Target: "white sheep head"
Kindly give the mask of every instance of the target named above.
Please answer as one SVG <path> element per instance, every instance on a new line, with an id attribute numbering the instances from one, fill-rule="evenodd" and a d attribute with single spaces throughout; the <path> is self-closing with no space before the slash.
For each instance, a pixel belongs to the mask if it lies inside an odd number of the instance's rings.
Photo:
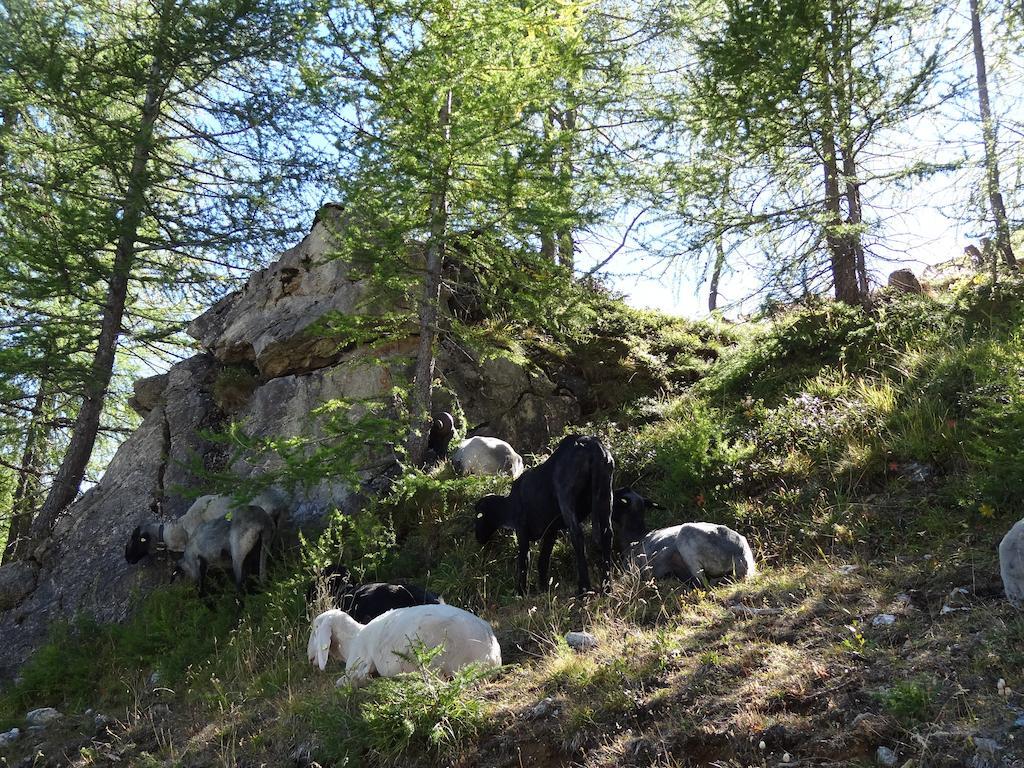
<path id="1" fill-rule="evenodd" d="M 314 619 L 307 647 L 307 655 L 310 662 L 318 665 L 320 670 L 324 670 L 329 657 L 333 657 L 344 662 L 347 660 L 350 644 L 364 627 L 346 613 L 335 608 L 322 613 Z"/>

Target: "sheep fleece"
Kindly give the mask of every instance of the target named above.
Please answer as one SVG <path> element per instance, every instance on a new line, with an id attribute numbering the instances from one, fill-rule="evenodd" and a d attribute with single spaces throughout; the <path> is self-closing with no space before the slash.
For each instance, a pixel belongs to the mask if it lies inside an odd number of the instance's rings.
<path id="1" fill-rule="evenodd" d="M 325 612 L 314 620 L 308 651 L 311 660 L 315 659 L 321 669 L 325 668 L 328 654 L 323 651 L 329 643 L 329 654 L 346 662 L 347 680 L 358 685 L 374 674 L 388 677 L 417 670 L 416 660 L 404 658 L 414 643 L 419 642 L 429 649 L 443 644 L 444 650 L 432 660 L 430 666 L 442 674 L 449 676 L 464 666 L 475 663 L 496 667 L 501 665 L 500 647 L 489 623 L 473 614 L 453 606 L 441 604 L 416 606 L 391 610 L 363 626 L 338 609 Z"/>

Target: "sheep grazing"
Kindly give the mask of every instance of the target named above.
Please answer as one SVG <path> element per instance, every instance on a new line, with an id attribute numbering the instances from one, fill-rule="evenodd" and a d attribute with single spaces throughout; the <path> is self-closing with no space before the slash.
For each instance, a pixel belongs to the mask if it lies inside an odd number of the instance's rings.
<path id="1" fill-rule="evenodd" d="M 230 496 L 212 494 L 199 497 L 183 515 L 175 521 L 166 523 L 149 522 L 136 527 L 131 534 L 125 548 L 125 560 L 133 565 L 162 547 L 172 552 L 183 552 L 196 529 L 207 522 L 228 517 L 238 505 Z M 287 498 L 273 487 L 264 490 L 250 500 L 249 504 L 262 508 L 277 522 L 286 507 Z"/>
<path id="2" fill-rule="evenodd" d="M 359 622 L 341 610 L 333 609 L 320 614 L 313 622 L 307 649 L 308 659 L 323 671 L 330 657 L 346 663 L 346 674 L 339 682 L 359 687 L 366 684 L 372 676 L 389 677 L 418 670 L 418 664 L 411 652 L 418 643 L 430 649 L 441 645 L 444 649 L 430 661 L 429 667 L 447 677 L 469 664 L 481 664 L 487 667 L 501 666 L 501 650 L 490 624 L 472 613 L 447 605 L 423 605 L 392 610 L 365 624 Z"/>
<path id="3" fill-rule="evenodd" d="M 451 440 L 455 433 L 455 425 L 453 416 L 447 412 L 434 414 L 428 438 L 427 464 L 437 461 L 442 461 L 447 458 Z"/>
<path id="4" fill-rule="evenodd" d="M 265 576 L 267 557 L 275 528 L 274 520 L 263 508 L 252 505 L 233 511 L 230 521 L 224 517 L 210 520 L 197 527 L 190 538 L 178 563 L 178 568 L 196 582 L 200 594 L 205 594 L 205 579 L 209 567 L 229 560 L 237 590 L 243 591 L 250 575 L 255 571 L 261 582 Z"/>
<path id="5" fill-rule="evenodd" d="M 318 579 L 335 607 L 347 613 L 357 621 L 364 624 L 390 610 L 412 606 L 445 603 L 441 597 L 418 586 L 377 582 L 373 583 L 352 584 L 348 570 L 343 566 L 333 565 L 321 572 Z M 313 603 L 316 597 L 317 584 L 313 584 L 307 592 L 307 603 Z"/>
<path id="6" fill-rule="evenodd" d="M 597 438 L 589 436 L 568 436 L 561 441 L 553 453 L 545 462 L 523 473 L 513 484 L 508 496 L 487 495 L 476 503 L 476 539 L 482 545 L 489 541 L 498 528 L 508 528 L 515 531 L 518 545 L 517 568 L 517 590 L 525 595 L 530 543 L 540 540 L 538 571 L 540 585 L 547 588 L 550 557 L 556 537 L 561 530 L 566 529 L 575 554 L 579 592 L 589 591 L 591 586 L 585 552 L 581 521 L 591 515 L 595 543 L 600 547 L 602 583 L 607 585 L 611 562 L 612 477 L 614 461 L 610 453 Z"/>
<path id="7" fill-rule="evenodd" d="M 461 442 L 452 457 L 452 465 L 458 475 L 496 475 L 504 473 L 510 474 L 515 480 L 523 473 L 525 465 L 521 456 L 506 442 L 497 438 L 476 436 Z"/>

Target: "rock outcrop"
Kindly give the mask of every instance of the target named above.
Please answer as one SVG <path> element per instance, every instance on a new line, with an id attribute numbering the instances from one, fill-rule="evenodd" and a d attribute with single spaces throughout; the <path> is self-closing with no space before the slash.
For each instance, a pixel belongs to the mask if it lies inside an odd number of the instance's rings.
<path id="1" fill-rule="evenodd" d="M 194 497 L 210 490 L 204 472 L 228 470 L 246 479 L 280 467 L 282 460 L 272 453 L 235 455 L 224 444 L 205 437 L 235 421 L 252 438 L 305 437 L 329 439 L 319 407 L 330 401 L 389 397 L 395 384 L 408 377 L 417 340 L 414 335 L 382 345 L 342 345 L 317 326 L 329 312 L 374 312 L 364 304 L 369 286 L 354 278 L 344 263 L 334 259 L 336 230 L 343 224 L 340 208 L 324 207 L 309 235 L 272 265 L 253 274 L 243 289 L 227 296 L 188 326 L 203 351 L 160 374 L 136 382 L 132 404 L 144 420 L 119 448 L 99 482 L 72 505 L 59 520 L 43 566 L 17 564 L 0 572 L 0 679 L 10 677 L 46 638 L 52 622 L 82 616 L 102 622 L 119 622 L 131 614 L 136 599 L 170 577 L 170 560 L 128 565 L 122 551 L 132 529 L 145 520 L 173 520 L 186 511 Z M 534 363 L 501 356 L 478 360 L 462 349 L 444 348 L 439 355 L 436 371 L 449 391 L 438 394 L 438 406 L 448 408 L 455 397 L 474 433 L 502 437 L 524 454 L 539 449 L 581 415 L 577 397 Z M 361 475 L 359 485 L 327 476 L 312 487 L 295 488 L 288 523 L 291 528 L 316 528 L 330 509 L 354 510 L 394 472 L 394 461 L 389 446 L 372 446 L 376 459 Z"/>

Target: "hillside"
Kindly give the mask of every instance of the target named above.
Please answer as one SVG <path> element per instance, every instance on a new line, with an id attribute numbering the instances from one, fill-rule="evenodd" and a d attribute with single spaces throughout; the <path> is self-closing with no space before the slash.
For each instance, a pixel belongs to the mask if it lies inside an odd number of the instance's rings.
<path id="1" fill-rule="evenodd" d="M 510 359 L 528 360 L 586 381 L 575 429 L 603 436 L 617 460 L 616 485 L 631 484 L 666 507 L 650 520 L 657 525 L 696 519 L 726 523 L 748 536 L 763 571 L 750 583 L 694 591 L 620 572 L 609 595 L 575 598 L 570 553 L 562 542 L 555 549 L 556 588 L 521 599 L 514 596 L 512 541 L 480 550 L 472 537 L 473 501 L 506 485 L 507 479 L 456 479 L 449 469 L 407 473 L 359 514 L 336 518 L 319 542 L 276 564 L 273 582 L 237 611 L 230 589 L 205 603 L 180 583 L 151 593 L 133 619 L 122 625 L 72 624 L 56 634 L 0 696 L 0 730 L 23 725 L 27 709 L 52 705 L 65 714 L 59 722 L 0 748 L 3 764 L 25 766 L 389 765 L 576 766 L 814 765 L 1024 766 L 1024 617 L 1003 599 L 996 554 L 997 541 L 1024 512 L 1024 281 L 970 278 L 915 295 L 882 292 L 870 312 L 824 301 L 744 324 L 693 324 L 600 300 L 592 336 L 565 341 L 535 329 L 501 340 Z M 493 623 L 506 663 L 499 671 L 441 682 L 427 675 L 374 683 L 357 693 L 333 687 L 339 668 L 321 674 L 305 660 L 309 621 L 304 595 L 313 567 L 339 555 L 361 576 L 419 582 Z M 564 633 L 581 628 L 597 636 L 598 648 L 580 654 L 566 646 Z"/>

